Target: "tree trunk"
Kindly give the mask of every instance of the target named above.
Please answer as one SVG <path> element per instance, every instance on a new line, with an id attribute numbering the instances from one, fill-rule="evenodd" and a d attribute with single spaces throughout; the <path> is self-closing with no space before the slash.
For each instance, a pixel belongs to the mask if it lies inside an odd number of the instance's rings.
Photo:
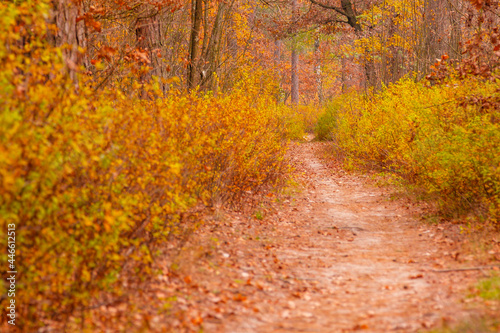
<path id="1" fill-rule="evenodd" d="M 57 26 L 57 31 L 55 35 L 49 36 L 49 41 L 55 46 L 59 47 L 64 45 L 68 45 L 62 51 L 69 75 L 74 82 L 76 87 L 78 85 L 76 76 L 78 68 L 78 65 L 80 65 L 82 56 L 78 50 L 78 47 L 84 47 L 86 42 L 85 39 L 84 22 L 77 23 L 77 19 L 79 12 L 79 7 L 73 1 L 67 0 L 54 0 L 53 5 L 51 21 Z"/>
<path id="2" fill-rule="evenodd" d="M 342 93 L 345 93 L 347 90 L 347 85 L 346 70 L 347 72 L 346 65 L 346 60 L 344 54 L 341 58 L 341 89 Z"/>
<path id="3" fill-rule="evenodd" d="M 228 10 L 233 4 L 229 5 L 225 2 L 221 2 L 218 7 L 216 16 L 213 25 L 209 40 L 204 54 L 202 54 L 201 60 L 204 60 L 206 64 L 201 73 L 201 84 L 214 91 L 215 93 L 216 87 L 215 74 L 219 66 L 219 62 L 220 42 L 222 38 L 224 25 L 224 19 Z"/>
<path id="4" fill-rule="evenodd" d="M 276 95 L 276 104 L 280 103 L 281 99 L 281 72 L 280 68 L 281 58 L 282 40 L 276 39 L 274 43 L 275 46 L 274 51 L 274 64 L 276 73 L 276 77 L 278 78 L 279 89 Z"/>
<path id="5" fill-rule="evenodd" d="M 460 61 L 462 53 L 460 48 L 462 29 L 461 31 L 460 13 L 458 12 L 458 8 L 459 4 L 457 0 L 449 0 L 448 4 L 448 8 L 451 26 L 450 43 L 449 50 L 450 48 L 449 56 L 453 59 Z"/>
<path id="6" fill-rule="evenodd" d="M 362 31 L 362 27 L 361 26 L 358 22 L 356 18 L 356 13 L 353 7 L 351 0 L 341 0 L 341 5 L 343 12 L 344 12 L 347 19 L 347 23 L 352 27 L 353 27 L 356 32 L 356 33 L 360 33 Z"/>
<path id="7" fill-rule="evenodd" d="M 402 76 L 401 72 L 400 55 L 400 48 L 396 45 L 391 45 L 388 47 L 391 57 L 388 63 L 390 82 L 395 82 L 399 80 Z M 394 16 L 389 19 L 388 38 L 391 39 L 395 36 L 396 32 L 396 26 L 394 22 Z"/>
<path id="8" fill-rule="evenodd" d="M 322 104 L 323 100 L 322 78 L 321 63 L 319 47 L 320 46 L 320 42 L 318 38 L 317 39 L 316 37 L 314 46 L 315 48 L 315 71 L 316 81 L 317 95 L 319 104 Z"/>
<path id="9" fill-rule="evenodd" d="M 299 60 L 297 46 L 296 36 L 293 36 L 292 42 L 291 69 L 292 70 L 291 77 L 291 100 L 292 104 L 297 105 L 299 102 L 299 87 L 298 66 Z M 292 22 L 295 22 L 297 14 L 297 0 L 293 0 L 292 5 Z"/>
<path id="10" fill-rule="evenodd" d="M 196 80 L 195 75 L 197 70 L 196 66 L 198 47 L 199 35 L 201 23 L 202 15 L 202 0 L 192 0 L 192 26 L 190 39 L 189 50 L 188 78 L 187 83 L 187 87 L 190 91 L 196 84 Z"/>
<path id="11" fill-rule="evenodd" d="M 440 1 L 438 0 L 425 0 L 424 2 L 423 15 L 424 13 L 422 34 L 420 46 L 417 50 L 418 54 L 416 55 L 420 58 L 423 65 L 419 69 L 419 78 L 424 76 L 436 59 L 440 58 L 444 51 L 442 47 L 442 38 L 438 37 L 444 35 L 440 26 L 439 23 L 442 17 L 440 17 L 441 12 Z"/>
<path id="12" fill-rule="evenodd" d="M 357 16 L 352 4 L 352 0 L 341 0 L 342 11 L 346 14 L 347 22 L 354 29 L 355 33 L 358 37 L 362 37 L 363 30 L 356 17 Z M 365 50 L 366 54 L 364 64 L 366 83 L 367 86 L 374 86 L 376 83 L 376 78 L 375 67 L 373 61 L 371 58 L 370 51 Z"/>

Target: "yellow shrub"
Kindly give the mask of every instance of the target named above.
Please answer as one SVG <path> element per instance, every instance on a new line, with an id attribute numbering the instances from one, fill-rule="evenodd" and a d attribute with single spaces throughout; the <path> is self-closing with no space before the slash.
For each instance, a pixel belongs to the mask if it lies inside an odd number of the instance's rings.
<path id="1" fill-rule="evenodd" d="M 287 170 L 284 156 L 287 144 L 284 140 L 283 114 L 277 111 L 272 92 L 264 93 L 257 83 L 263 78 L 257 74 L 244 77 L 231 93 L 220 97 L 171 91 L 167 98 L 143 100 L 126 95 L 119 90 L 95 92 L 81 80 L 77 93 L 65 72 L 60 50 L 43 42 L 46 29 L 43 15 L 49 9 L 45 3 L 27 2 L 19 5 L 5 3 L 0 6 L 3 24 L 0 36 L 4 42 L 0 47 L 0 94 L 2 108 L 0 114 L 0 228 L 7 231 L 7 225 L 15 225 L 16 236 L 17 304 L 17 327 L 28 331 L 40 326 L 43 319 L 63 320 L 74 313 L 88 308 L 104 292 L 114 295 L 122 293 L 120 280 L 124 267 L 134 267 L 138 276 L 149 274 L 155 247 L 186 228 L 191 228 L 181 216 L 197 203 L 210 205 L 214 202 L 236 203 L 246 191 L 259 192 L 274 185 Z M 13 26 L 23 21 L 32 28 L 16 34 Z M 144 88 L 149 96 L 162 96 L 155 86 Z M 30 46 L 18 47 L 20 39 L 28 37 Z M 9 299 L 0 301 L 3 317 Z M 7 262 L 7 251 L 0 253 L 2 263 Z M 2 295 L 6 293 L 6 281 L 0 285 Z"/>
<path id="2" fill-rule="evenodd" d="M 381 92 L 369 98 L 355 93 L 340 97 L 341 101 L 334 120 L 336 124 L 333 134 L 333 139 L 340 153 L 348 156 L 348 163 L 355 163 L 391 171 L 420 186 L 438 198 L 444 213 L 451 215 L 459 215 L 471 212 L 489 219 L 493 223 L 497 223 L 499 214 L 500 194 L 500 151 L 499 108 L 489 107 L 491 98 L 498 98 L 498 82 L 482 81 L 475 78 L 468 78 L 464 80 L 452 79 L 444 84 L 431 87 L 411 80 L 403 80 L 386 88 Z"/>

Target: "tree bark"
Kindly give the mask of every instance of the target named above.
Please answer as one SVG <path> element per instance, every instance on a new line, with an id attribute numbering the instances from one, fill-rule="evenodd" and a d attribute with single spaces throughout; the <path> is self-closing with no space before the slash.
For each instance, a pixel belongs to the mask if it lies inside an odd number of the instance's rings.
<path id="1" fill-rule="evenodd" d="M 324 98 L 323 95 L 322 78 L 321 63 L 319 47 L 320 46 L 320 42 L 318 38 L 317 39 L 316 37 L 314 46 L 315 48 L 315 68 L 316 84 L 318 100 L 319 104 L 322 104 Z"/>
<path id="2" fill-rule="evenodd" d="M 299 79 L 298 72 L 299 60 L 297 46 L 296 36 L 293 36 L 292 43 L 291 67 L 292 72 L 291 75 L 291 100 L 292 104 L 297 105 L 299 102 Z M 297 14 L 297 0 L 292 0 L 292 22 L 295 22 Z"/>
<path id="3" fill-rule="evenodd" d="M 462 30 L 461 28 L 460 15 L 458 11 L 459 2 L 455 0 L 448 0 L 448 8 L 450 20 L 451 28 L 450 41 L 450 45 L 449 50 L 450 48 L 449 56 L 456 60 L 460 61 L 462 53 L 460 47 Z"/>
<path id="4" fill-rule="evenodd" d="M 419 47 L 417 50 L 417 57 L 420 58 L 422 64 L 417 72 L 421 75 L 418 77 L 423 77 L 426 73 L 431 65 L 435 62 L 435 59 L 439 59 L 444 52 L 445 52 L 442 47 L 442 38 L 438 37 L 444 35 L 439 24 L 441 11 L 440 2 L 439 0 L 424 0 L 423 15 L 424 15 L 423 22 L 422 34 Z"/>
<path id="5" fill-rule="evenodd" d="M 51 18 L 52 23 L 57 26 L 57 31 L 55 35 L 49 36 L 49 40 L 54 46 L 58 47 L 66 45 L 63 49 L 62 52 L 70 78 L 75 82 L 75 86 L 78 85 L 76 76 L 78 68 L 81 62 L 82 56 L 78 50 L 78 47 L 84 47 L 86 42 L 84 38 L 85 34 L 83 22 L 77 23 L 77 18 L 79 14 L 79 7 L 75 2 L 68 0 L 53 0 L 53 6 Z"/>
<path id="6" fill-rule="evenodd" d="M 281 58 L 282 40 L 276 39 L 274 43 L 274 63 L 276 74 L 275 74 L 278 79 L 279 88 L 277 93 L 276 96 L 276 103 L 278 104 L 281 100 L 281 72 L 280 68 Z"/>
<path id="7" fill-rule="evenodd" d="M 192 0 L 192 26 L 190 39 L 189 50 L 188 78 L 187 83 L 187 87 L 189 91 L 196 85 L 196 81 L 195 76 L 197 70 L 196 66 L 198 47 L 199 35 L 201 23 L 202 15 L 202 0 Z"/>
<path id="8" fill-rule="evenodd" d="M 222 38 L 224 25 L 224 18 L 232 3 L 230 5 L 224 2 L 221 2 L 218 7 L 216 16 L 213 25 L 208 44 L 202 57 L 206 64 L 201 73 L 201 81 L 203 85 L 215 92 L 216 88 L 215 74 L 219 66 L 219 62 L 220 42 Z"/>
<path id="9" fill-rule="evenodd" d="M 137 19 L 136 24 L 135 31 L 137 43 L 137 47 L 141 49 L 141 52 L 147 52 L 149 59 L 151 59 L 151 53 L 150 40 L 152 28 L 153 20 L 149 18 L 145 19 Z M 141 74 L 139 78 L 142 88 L 140 94 L 141 98 L 147 99 L 147 94 L 144 88 L 144 84 L 150 80 L 152 76 L 152 73 L 148 71 Z"/>

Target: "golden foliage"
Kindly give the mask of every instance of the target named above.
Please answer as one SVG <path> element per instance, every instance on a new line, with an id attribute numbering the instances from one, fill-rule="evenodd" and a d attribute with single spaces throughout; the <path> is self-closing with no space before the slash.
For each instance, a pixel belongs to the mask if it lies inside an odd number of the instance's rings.
<path id="1" fill-rule="evenodd" d="M 449 78 L 442 84 L 432 86 L 406 79 L 388 87 L 381 92 L 371 97 L 355 93 L 343 95 L 331 103 L 322 119 L 329 119 L 332 140 L 340 157 L 344 157 L 347 165 L 364 165 L 396 173 L 408 181 L 422 188 L 439 201 L 442 211 L 450 217 L 471 213 L 481 217 L 498 226 L 500 214 L 500 145 L 499 110 L 491 100 L 498 100 L 498 82 L 471 76 L 463 79 Z"/>
<path id="2" fill-rule="evenodd" d="M 247 191 L 257 193 L 274 185 L 288 169 L 284 159 L 287 132 L 285 122 L 287 108 L 277 108 L 274 100 L 275 92 L 262 89 L 274 86 L 266 72 L 257 70 L 252 74 L 242 73 L 242 78 L 230 94 L 218 97 L 194 93 L 188 94 L 171 90 L 166 98 L 154 83 L 150 86 L 136 85 L 149 98 L 141 99 L 123 91 L 135 82 L 132 76 L 123 80 L 124 88 L 97 92 L 81 79 L 78 90 L 66 73 L 60 50 L 49 46 L 45 41 L 46 28 L 43 14 L 49 10 L 45 2 L 28 2 L 17 5 L 4 2 L 0 8 L 2 19 L 0 54 L 0 96 L 2 108 L 0 115 L 0 229 L 7 230 L 7 224 L 16 224 L 16 268 L 19 273 L 17 285 L 20 292 L 16 294 L 18 325 L 22 330 L 33 330 L 41 324 L 41 320 L 63 320 L 77 311 L 85 311 L 103 291 L 115 296 L 121 293 L 120 274 L 126 266 L 134 266 L 136 274 L 151 274 L 150 267 L 155 247 L 188 227 L 182 216 L 197 204 L 211 205 L 215 202 L 236 204 Z M 7 254 L 4 250 L 0 256 L 5 263 Z M 6 284 L 1 284 L 1 293 L 5 293 Z M 3 310 L 8 299 L 0 302 Z"/>

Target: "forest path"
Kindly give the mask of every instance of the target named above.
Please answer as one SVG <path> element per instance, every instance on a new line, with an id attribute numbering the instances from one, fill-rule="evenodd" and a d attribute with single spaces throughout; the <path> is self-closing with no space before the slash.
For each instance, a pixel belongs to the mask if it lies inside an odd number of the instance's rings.
<path id="1" fill-rule="evenodd" d="M 346 173 L 342 169 L 325 165 L 318 157 L 324 144 L 310 142 L 293 147 L 293 158 L 308 187 L 276 213 L 278 221 L 272 231 L 254 231 L 253 235 L 259 234 L 273 255 L 265 254 L 257 247 L 236 246 L 235 254 L 231 253 L 233 273 L 248 278 L 247 285 L 258 287 L 256 292 L 233 284 L 235 295 L 244 295 L 245 311 L 233 311 L 232 315 L 220 321 L 205 321 L 205 332 L 348 332 L 361 330 L 365 332 L 415 332 L 464 319 L 473 311 L 467 309 L 466 288 L 481 274 L 476 271 L 436 272 L 443 268 L 473 266 L 473 258 L 460 258 L 460 237 L 456 231 L 428 225 L 417 220 L 423 208 L 401 199 L 389 200 L 394 189 L 372 185 L 368 177 Z M 269 265 L 269 261 L 261 258 L 272 258 L 275 265 Z"/>

